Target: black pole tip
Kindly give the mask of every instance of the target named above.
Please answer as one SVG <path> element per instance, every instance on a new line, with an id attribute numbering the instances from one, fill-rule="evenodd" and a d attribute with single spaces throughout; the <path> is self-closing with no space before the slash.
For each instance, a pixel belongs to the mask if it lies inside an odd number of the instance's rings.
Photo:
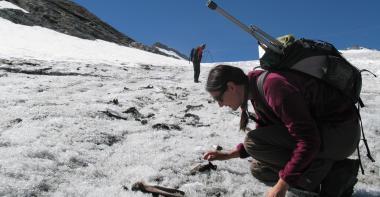
<path id="1" fill-rule="evenodd" d="M 212 9 L 213 10 L 214 10 L 218 7 L 216 3 L 211 0 L 209 0 L 207 3 L 208 8 Z"/>

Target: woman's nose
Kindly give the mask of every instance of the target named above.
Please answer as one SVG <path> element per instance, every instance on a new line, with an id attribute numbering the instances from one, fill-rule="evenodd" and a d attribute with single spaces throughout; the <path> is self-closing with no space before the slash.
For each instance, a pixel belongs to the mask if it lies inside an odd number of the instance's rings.
<path id="1" fill-rule="evenodd" d="M 217 101 L 219 106 L 219 107 L 223 107 L 223 102 L 219 101 Z"/>

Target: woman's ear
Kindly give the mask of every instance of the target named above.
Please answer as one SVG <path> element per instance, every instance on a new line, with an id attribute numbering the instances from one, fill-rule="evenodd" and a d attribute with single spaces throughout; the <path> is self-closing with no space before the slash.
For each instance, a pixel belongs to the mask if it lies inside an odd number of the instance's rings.
<path id="1" fill-rule="evenodd" d="M 236 88 L 236 84 L 234 82 L 230 81 L 228 82 L 227 83 L 227 89 L 234 91 Z"/>

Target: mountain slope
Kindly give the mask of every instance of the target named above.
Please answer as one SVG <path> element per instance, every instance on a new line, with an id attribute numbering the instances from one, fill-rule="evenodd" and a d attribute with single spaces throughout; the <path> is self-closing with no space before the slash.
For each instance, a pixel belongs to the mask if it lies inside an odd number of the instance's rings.
<path id="1" fill-rule="evenodd" d="M 98 39 L 115 43 L 126 46 L 129 46 L 158 54 L 175 58 L 179 58 L 163 52 L 154 47 L 147 46 L 134 40 L 115 29 L 84 8 L 72 1 L 66 0 L 6 0 L 26 10 L 27 12 L 17 9 L 0 9 L 0 16 L 17 24 L 32 26 L 39 26 L 47 28 L 66 34 L 85 39 L 93 40 Z"/>
<path id="2" fill-rule="evenodd" d="M 239 113 L 218 106 L 204 89 L 204 82 L 210 68 L 215 64 L 202 64 L 201 83 L 193 83 L 193 68 L 187 61 L 175 59 L 99 40 L 94 41 L 81 39 L 44 28 L 19 25 L 0 18 L 0 117 L 0 196 L 152 196 L 130 190 L 134 182 L 142 180 L 148 183 L 177 188 L 186 192 L 187 197 L 226 196 L 263 196 L 269 187 L 254 179 L 249 172 L 249 160 L 243 159 L 212 162 L 219 167 L 214 171 L 190 175 L 190 170 L 194 163 L 202 162 L 201 155 L 215 144 L 221 145 L 226 150 L 233 147 L 244 139 L 244 133 L 238 131 Z M 355 190 L 354 196 L 380 196 L 380 176 L 379 172 L 380 134 L 380 80 L 364 72 L 363 79 L 363 99 L 367 107 L 362 109 L 362 117 L 367 139 L 377 163 L 372 163 L 363 155 L 362 159 L 367 175 L 359 175 L 359 182 Z M 380 52 L 371 50 L 351 50 L 342 52 L 356 67 L 369 69 L 379 76 Z M 246 72 L 258 65 L 258 61 L 226 63 L 241 67 Z M 361 152 L 365 156 L 365 148 L 361 142 Z"/>

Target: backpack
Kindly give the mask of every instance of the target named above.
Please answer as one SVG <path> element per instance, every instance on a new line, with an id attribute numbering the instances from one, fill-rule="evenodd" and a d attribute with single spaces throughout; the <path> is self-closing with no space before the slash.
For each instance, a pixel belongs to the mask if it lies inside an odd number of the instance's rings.
<path id="1" fill-rule="evenodd" d="M 193 57 L 195 53 L 195 48 L 192 48 L 191 52 L 189 57 L 190 61 L 193 61 Z"/>
<path id="2" fill-rule="evenodd" d="M 296 41 L 292 35 L 286 35 L 277 39 L 284 45 L 283 54 L 276 53 L 268 48 L 260 59 L 260 67 L 265 71 L 257 78 L 257 84 L 259 95 L 259 99 L 263 106 L 262 107 L 268 112 L 271 117 L 269 117 L 274 123 L 278 124 L 278 118 L 277 120 L 265 99 L 264 95 L 263 86 L 266 77 L 270 71 L 279 70 L 292 70 L 296 72 L 300 72 L 316 78 L 326 83 L 335 88 L 352 101 L 353 105 L 358 104 L 357 111 L 360 123 L 363 139 L 367 152 L 367 156 L 372 162 L 376 162 L 372 157 L 364 133 L 360 113 L 360 107 L 365 107 L 360 97 L 362 82 L 361 72 L 366 70 L 360 70 L 347 61 L 333 45 L 327 42 L 318 40 L 313 40 L 302 38 L 297 40 Z M 358 148 L 358 156 L 362 173 L 364 175 L 364 170 L 360 158 L 359 145 Z"/>
<path id="3" fill-rule="evenodd" d="M 203 45 L 199 46 L 195 48 L 192 49 L 190 55 L 190 60 L 193 62 L 200 62 L 202 57 L 203 48 L 201 46 Z"/>
<path id="4" fill-rule="evenodd" d="M 276 53 L 268 49 L 260 59 L 260 67 L 265 70 L 269 71 L 274 70 L 280 70 L 289 69 L 304 73 L 316 78 L 320 79 L 335 88 L 346 96 L 351 99 L 353 104 L 359 103 L 360 107 L 365 107 L 360 97 L 362 82 L 361 71 L 346 60 L 334 46 L 328 42 L 305 39 L 306 38 L 295 40 L 292 35 L 289 35 L 278 38 L 283 42 L 285 47 L 282 54 Z"/>

